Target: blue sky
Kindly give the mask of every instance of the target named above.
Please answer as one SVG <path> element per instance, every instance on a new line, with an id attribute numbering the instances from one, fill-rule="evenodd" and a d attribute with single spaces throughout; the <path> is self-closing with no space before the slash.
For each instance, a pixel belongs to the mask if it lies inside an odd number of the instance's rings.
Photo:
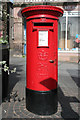
<path id="1" fill-rule="evenodd" d="M 9 0 L 12 2 L 13 2 L 13 0 Z"/>

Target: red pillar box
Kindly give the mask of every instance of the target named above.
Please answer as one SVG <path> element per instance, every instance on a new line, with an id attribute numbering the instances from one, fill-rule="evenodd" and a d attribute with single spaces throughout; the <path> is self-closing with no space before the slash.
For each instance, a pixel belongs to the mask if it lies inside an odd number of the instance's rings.
<path id="1" fill-rule="evenodd" d="M 43 114 L 47 115 L 48 114 L 53 114 L 57 109 L 57 94 L 58 76 L 58 17 L 63 15 L 63 10 L 57 7 L 45 5 L 37 5 L 39 6 L 35 6 L 27 7 L 21 10 L 23 16 L 26 17 L 26 21 L 27 43 L 27 63 L 26 72 L 27 76 L 26 94 L 26 106 L 28 110 L 34 113 L 40 114 L 44 115 Z"/>

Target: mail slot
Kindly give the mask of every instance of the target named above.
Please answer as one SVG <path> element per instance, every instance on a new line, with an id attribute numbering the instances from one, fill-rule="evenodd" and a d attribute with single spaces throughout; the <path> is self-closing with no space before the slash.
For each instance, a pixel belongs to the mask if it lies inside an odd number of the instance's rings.
<path id="1" fill-rule="evenodd" d="M 53 23 L 48 23 L 42 22 L 44 23 L 34 23 L 34 26 L 53 26 Z"/>
<path id="2" fill-rule="evenodd" d="M 58 37 L 58 17 L 62 16 L 63 14 L 63 10 L 57 7 L 53 6 L 43 5 L 38 5 L 40 6 L 35 6 L 27 7 L 21 10 L 23 16 L 26 17 L 26 21 L 27 43 L 27 52 L 26 56 L 27 60 L 26 69 L 26 106 L 28 110 L 34 113 L 44 115 L 52 114 L 56 112 L 57 110 L 57 95 L 58 77 Z"/>

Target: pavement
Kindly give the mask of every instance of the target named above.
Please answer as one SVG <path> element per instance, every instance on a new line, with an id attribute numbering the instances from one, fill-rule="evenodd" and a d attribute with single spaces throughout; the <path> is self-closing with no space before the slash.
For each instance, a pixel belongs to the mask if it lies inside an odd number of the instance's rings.
<path id="1" fill-rule="evenodd" d="M 59 62 L 58 65 L 58 84 L 58 105 L 57 112 L 55 114 L 49 115 L 38 115 L 30 112 L 26 109 L 25 88 L 26 87 L 25 84 L 26 77 L 25 76 L 25 64 L 26 59 L 20 56 L 21 57 L 17 56 L 11 56 L 10 59 L 10 69 L 12 69 L 16 67 L 17 70 L 16 73 L 13 73 L 9 75 L 9 92 L 8 96 L 2 103 L 2 116 L 3 120 L 6 118 L 6 120 L 12 120 L 11 117 L 14 120 L 17 118 L 23 118 L 20 120 L 30 120 L 28 119 L 32 118 L 32 120 L 42 120 L 40 119 L 47 120 L 60 119 L 62 120 L 68 118 L 66 119 L 73 120 L 79 120 L 80 102 L 79 90 L 80 84 L 79 77 L 80 79 L 80 73 L 79 75 L 80 69 L 80 65 L 76 63 L 63 62 Z"/>

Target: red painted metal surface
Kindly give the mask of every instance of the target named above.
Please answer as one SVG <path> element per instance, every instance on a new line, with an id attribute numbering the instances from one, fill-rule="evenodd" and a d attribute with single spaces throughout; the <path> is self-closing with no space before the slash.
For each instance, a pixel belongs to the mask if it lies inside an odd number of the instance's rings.
<path id="1" fill-rule="evenodd" d="M 63 14 L 63 10 L 59 8 L 51 6 L 44 6 L 40 5 L 42 6 L 34 6 L 26 8 L 25 7 L 22 11 L 23 16 L 26 16 L 27 22 L 26 21 L 27 35 L 27 74 L 27 85 L 26 85 L 28 89 L 32 90 L 41 91 L 48 91 L 53 90 L 57 88 L 58 78 L 58 43 L 58 18 L 56 18 Z M 42 30 L 45 34 L 47 30 L 48 34 L 48 46 L 42 45 L 44 46 L 39 46 L 39 32 L 42 32 Z M 44 39 L 46 38 L 41 38 Z"/>
<path id="2" fill-rule="evenodd" d="M 38 6 L 33 6 L 27 7 L 22 10 L 22 14 L 27 17 L 29 16 L 42 14 L 45 15 L 45 14 L 55 16 L 57 17 L 62 16 L 63 12 L 63 10 L 61 8 L 53 6 L 45 5 L 36 5 Z"/>

